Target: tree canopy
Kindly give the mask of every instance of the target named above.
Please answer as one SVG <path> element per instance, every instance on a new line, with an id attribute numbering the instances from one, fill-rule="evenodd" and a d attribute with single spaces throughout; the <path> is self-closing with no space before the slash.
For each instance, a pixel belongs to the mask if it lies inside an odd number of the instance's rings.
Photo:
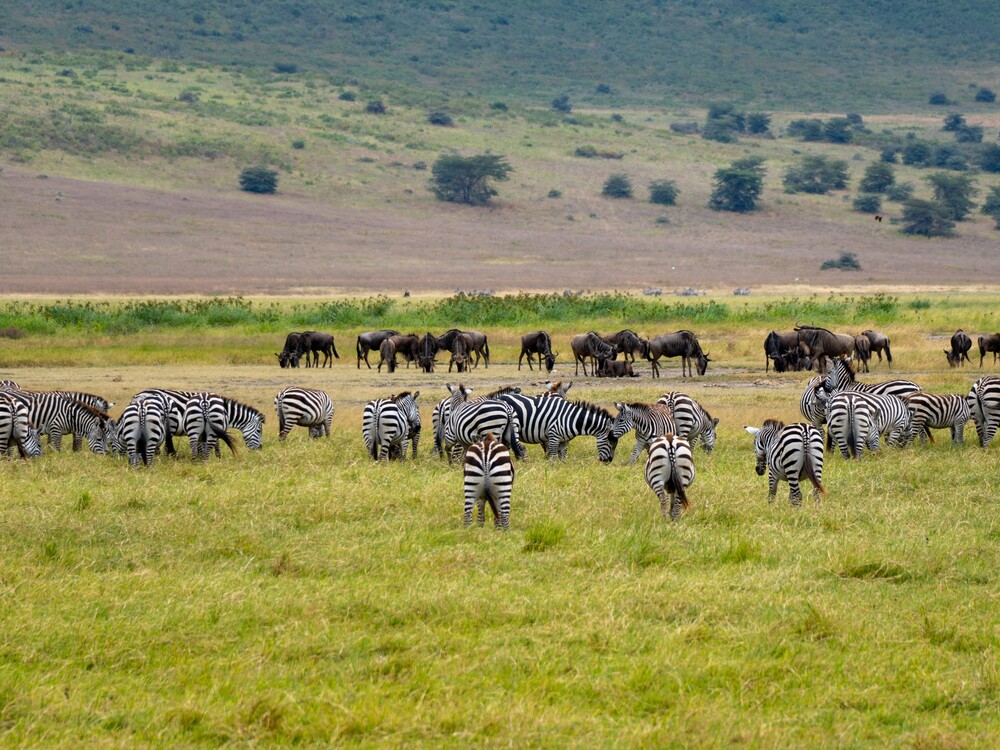
<path id="1" fill-rule="evenodd" d="M 456 155 L 447 155 L 439 157 L 433 165 L 430 188 L 439 200 L 470 205 L 482 205 L 498 194 L 491 184 L 491 180 L 506 181 L 513 168 L 502 155 L 481 154 L 476 156 L 464 157 Z"/>

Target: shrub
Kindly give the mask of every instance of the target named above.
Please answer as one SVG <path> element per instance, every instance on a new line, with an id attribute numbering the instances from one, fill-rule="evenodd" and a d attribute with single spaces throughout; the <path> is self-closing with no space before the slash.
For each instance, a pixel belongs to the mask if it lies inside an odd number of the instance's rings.
<path id="1" fill-rule="evenodd" d="M 550 189 L 546 197 L 556 199 L 562 197 L 562 192 L 557 189 Z"/>
<path id="2" fill-rule="evenodd" d="M 955 132 L 955 138 L 958 143 L 978 143 L 982 141 L 984 133 L 983 127 L 974 125 L 964 125 Z"/>
<path id="3" fill-rule="evenodd" d="M 190 89 L 186 89 L 176 96 L 178 101 L 188 103 L 195 103 L 199 101 L 199 94 L 195 91 Z"/>
<path id="4" fill-rule="evenodd" d="M 301 150 L 305 148 L 305 144 L 304 140 L 298 139 L 291 143 L 292 148 L 297 150 Z"/>
<path id="5" fill-rule="evenodd" d="M 763 178 L 766 172 L 761 158 L 749 158 L 734 162 L 730 167 L 717 170 L 713 177 L 713 190 L 708 206 L 714 210 L 723 210 L 737 212 L 748 212 L 754 210 L 763 190 Z"/>
<path id="6" fill-rule="evenodd" d="M 847 143 L 851 141 L 853 137 L 850 121 L 845 117 L 839 118 L 832 118 L 824 123 L 823 129 L 823 133 L 825 140 L 833 143 Z"/>
<path id="7" fill-rule="evenodd" d="M 274 72 L 282 74 L 294 74 L 298 72 L 298 65 L 291 63 L 274 63 L 273 68 Z"/>
<path id="8" fill-rule="evenodd" d="M 855 211 L 870 213 L 878 213 L 881 209 L 881 196 L 873 193 L 859 193 L 853 201 L 852 206 Z"/>
<path id="9" fill-rule="evenodd" d="M 924 167 L 930 164 L 933 154 L 931 147 L 927 144 L 919 141 L 915 141 L 906 145 L 903 150 L 902 157 L 903 164 L 919 167 Z"/>
<path id="10" fill-rule="evenodd" d="M 834 189 L 842 189 L 846 187 L 848 178 L 848 166 L 846 161 L 833 159 L 823 156 L 805 156 L 798 165 L 789 168 L 782 179 L 786 193 L 796 193 L 825 194 Z"/>
<path id="11" fill-rule="evenodd" d="M 932 201 L 912 198 L 904 204 L 902 233 L 920 235 L 928 237 L 941 236 L 952 236 L 955 223 L 949 218 L 947 210 L 942 204 Z"/>
<path id="12" fill-rule="evenodd" d="M 707 140 L 710 140 L 722 143 L 734 143 L 738 141 L 737 132 L 733 130 L 731 126 L 718 121 L 709 121 L 705 125 L 702 131 L 702 137 Z"/>
<path id="13" fill-rule="evenodd" d="M 965 219 L 975 206 L 972 199 L 979 192 L 972 182 L 972 177 L 968 175 L 939 172 L 926 177 L 927 182 L 932 186 L 934 192 L 935 200 L 944 207 L 949 218 L 955 221 L 961 221 Z"/>
<path id="14" fill-rule="evenodd" d="M 987 215 L 993 218 L 995 222 L 995 228 L 1000 230 L 1000 186 L 993 186 L 988 193 L 980 210 L 982 214 Z"/>
<path id="15" fill-rule="evenodd" d="M 996 98 L 996 94 L 991 89 L 984 87 L 979 88 L 974 97 L 976 102 L 991 103 L 995 102 Z"/>
<path id="16" fill-rule="evenodd" d="M 665 205 L 675 205 L 679 191 L 674 182 L 670 180 L 658 180 L 649 183 L 649 202 L 654 204 Z"/>
<path id="17" fill-rule="evenodd" d="M 861 266 L 854 253 L 850 252 L 842 252 L 838 259 L 829 259 L 821 263 L 820 270 L 829 270 L 833 269 L 857 271 L 861 270 Z"/>
<path id="18" fill-rule="evenodd" d="M 276 191 L 277 185 L 277 172 L 262 166 L 247 167 L 239 174 L 239 181 L 242 191 L 265 194 L 272 194 Z"/>
<path id="19" fill-rule="evenodd" d="M 885 196 L 887 200 L 897 202 L 904 202 L 908 200 L 912 197 L 914 190 L 914 186 L 910 183 L 896 183 L 885 189 Z"/>
<path id="20" fill-rule="evenodd" d="M 938 91 L 931 94 L 928 100 L 928 104 L 938 106 L 944 106 L 950 104 L 951 102 L 943 92 Z"/>
<path id="21" fill-rule="evenodd" d="M 386 113 L 387 111 L 386 105 L 380 100 L 374 100 L 366 104 L 365 111 L 368 113 L 381 115 Z"/>
<path id="22" fill-rule="evenodd" d="M 947 132 L 954 132 L 966 125 L 965 117 L 958 113 L 951 113 L 944 118 L 944 123 L 942 129 Z"/>
<path id="23" fill-rule="evenodd" d="M 498 101 L 490 104 L 490 108 L 496 111 L 500 111 L 504 112 L 508 111 L 508 105 L 502 101 Z"/>
<path id="24" fill-rule="evenodd" d="M 428 113 L 428 121 L 430 124 L 447 127 L 450 127 L 454 125 L 453 118 L 446 112 L 440 110 L 436 110 Z"/>
<path id="25" fill-rule="evenodd" d="M 672 122 L 669 127 L 671 131 L 682 134 L 686 134 L 690 135 L 699 133 L 701 129 L 699 124 L 696 122 Z"/>
<path id="26" fill-rule="evenodd" d="M 601 83 L 602 84 L 597 84 L 595 91 L 600 94 L 611 94 L 611 88 L 609 85 Z"/>
<path id="27" fill-rule="evenodd" d="M 513 169 L 503 156 L 488 154 L 469 157 L 451 155 L 439 157 L 434 163 L 430 188 L 439 200 L 470 205 L 483 205 L 498 193 L 491 185 L 491 180 L 505 181 Z"/>
<path id="28" fill-rule="evenodd" d="M 342 91 L 338 97 L 339 100 L 344 101 L 351 102 L 355 101 L 357 97 L 355 93 L 351 91 Z"/>
<path id="29" fill-rule="evenodd" d="M 747 117 L 746 129 L 748 133 L 756 135 L 762 135 L 770 132 L 770 125 L 771 119 L 770 115 L 763 113 L 750 113 Z"/>
<path id="30" fill-rule="evenodd" d="M 887 147 L 882 150 L 880 156 L 881 161 L 888 163 L 897 163 L 897 155 L 898 149 L 895 147 Z"/>
<path id="31" fill-rule="evenodd" d="M 1000 145 L 991 142 L 984 147 L 979 156 L 979 166 L 984 171 L 992 173 L 1000 173 Z"/>
<path id="32" fill-rule="evenodd" d="M 746 130 L 746 117 L 744 113 L 736 111 L 732 104 L 715 104 L 709 108 L 705 125 L 702 133 L 702 137 L 709 140 L 726 143 L 736 142 L 739 134 Z"/>
<path id="33" fill-rule="evenodd" d="M 552 109 L 564 113 L 569 113 L 572 111 L 573 107 L 567 94 L 563 94 L 553 99 L 551 103 Z"/>
<path id="34" fill-rule="evenodd" d="M 817 119 L 798 119 L 790 122 L 786 129 L 786 134 L 793 137 L 800 137 L 803 141 L 816 142 L 822 141 L 824 136 L 823 131 L 823 124 L 821 120 Z"/>
<path id="35" fill-rule="evenodd" d="M 631 182 L 628 176 L 624 174 L 618 173 L 608 177 L 603 186 L 602 191 L 602 195 L 606 197 L 619 198 L 631 198 L 633 194 L 633 190 Z"/>
<path id="36" fill-rule="evenodd" d="M 624 155 L 622 152 L 602 151 L 590 145 L 579 147 L 573 152 L 576 157 L 588 158 L 622 159 Z"/>
<path id="37" fill-rule="evenodd" d="M 893 169 L 888 163 L 882 162 L 873 162 L 867 167 L 863 176 L 859 184 L 859 190 L 866 193 L 883 193 L 891 187 L 895 181 L 895 175 Z"/>

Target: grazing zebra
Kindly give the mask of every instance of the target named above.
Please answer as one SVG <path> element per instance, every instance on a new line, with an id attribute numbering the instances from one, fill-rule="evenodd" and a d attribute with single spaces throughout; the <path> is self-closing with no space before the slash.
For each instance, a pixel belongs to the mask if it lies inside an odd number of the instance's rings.
<path id="1" fill-rule="evenodd" d="M 9 450 L 16 446 L 21 457 L 26 458 L 37 457 L 41 455 L 41 446 L 38 432 L 32 427 L 29 418 L 27 405 L 21 400 L 5 393 L 0 393 L 0 456 L 6 456 Z"/>
<path id="2" fill-rule="evenodd" d="M 987 448 L 995 435 L 1000 425 L 1000 377 L 988 376 L 979 379 L 973 385 L 967 398 L 972 416 L 975 423 L 981 447 Z"/>
<path id="3" fill-rule="evenodd" d="M 0 380 L 0 392 L 15 391 L 21 390 L 20 385 L 14 381 L 10 380 Z"/>
<path id="4" fill-rule="evenodd" d="M 865 444 L 869 442 L 874 428 L 875 416 L 871 404 L 856 392 L 845 391 L 836 394 L 829 399 L 827 411 L 828 429 L 834 441 L 845 459 L 860 458 Z"/>
<path id="5" fill-rule="evenodd" d="M 479 400 L 469 400 L 468 396 L 473 390 L 461 384 L 454 386 L 446 384 L 451 395 L 448 408 L 450 411 L 444 424 L 443 443 L 450 463 L 457 454 L 458 450 L 467 447 L 481 439 L 489 432 L 500 435 L 503 442 L 513 449 L 517 458 L 524 458 L 526 451 L 520 443 L 518 433 L 518 423 L 511 406 L 495 398 L 490 398 Z"/>
<path id="6" fill-rule="evenodd" d="M 402 460 L 406 460 L 408 444 L 412 441 L 414 459 L 417 454 L 417 446 L 421 425 L 416 399 L 420 395 L 419 391 L 412 393 L 406 392 L 391 396 L 387 399 L 378 399 L 368 402 L 363 412 L 363 435 L 367 451 L 373 460 L 387 461 L 397 455 Z"/>
<path id="7" fill-rule="evenodd" d="M 108 451 L 107 432 L 106 428 L 108 415 L 79 402 L 64 397 L 57 392 L 43 392 L 13 391 L 8 395 L 19 400 L 27 407 L 29 421 L 37 430 L 40 435 L 48 434 L 49 444 L 57 451 L 61 449 L 61 441 L 64 434 L 74 435 L 73 449 L 78 451 L 82 444 L 83 438 L 86 437 L 91 451 L 98 454 L 104 454 Z"/>
<path id="8" fill-rule="evenodd" d="M 443 458 L 444 454 L 444 429 L 451 413 L 451 396 L 449 395 L 437 403 L 432 412 L 433 438 L 433 452 Z M 474 397 L 468 400 L 474 402 L 493 399 L 508 393 L 521 394 L 521 388 L 516 386 L 510 387 L 502 387 L 487 395 Z M 515 448 L 515 455 L 519 450 Z M 521 450 L 525 450 L 522 445 Z"/>
<path id="9" fill-rule="evenodd" d="M 482 440 L 472 443 L 466 450 L 464 461 L 464 525 L 471 525 L 473 505 L 477 506 L 477 519 L 480 526 L 485 523 L 485 506 L 488 502 L 493 512 L 496 528 L 509 532 L 510 500 L 515 472 L 509 449 L 504 443 L 494 437 L 493 433 L 487 432 Z"/>
<path id="10" fill-rule="evenodd" d="M 808 478 L 813 485 L 815 503 L 819 505 L 821 494 L 826 495 L 827 491 L 822 484 L 824 450 L 822 433 L 810 424 L 798 423 L 786 425 L 782 421 L 767 419 L 760 428 L 745 426 L 745 430 L 754 437 L 754 448 L 756 459 L 755 472 L 761 477 L 767 470 L 769 487 L 769 502 L 774 502 L 779 481 L 786 481 L 789 485 L 789 499 L 793 506 L 800 506 L 802 501 L 801 478 Z"/>
<path id="11" fill-rule="evenodd" d="M 571 402 L 563 398 L 547 395 L 531 397 L 519 394 L 505 394 L 497 397 L 512 407 L 518 424 L 518 437 L 522 444 L 539 444 L 545 446 L 546 454 L 549 459 L 566 457 L 568 444 L 573 438 L 584 435 L 596 436 L 599 461 L 606 463 L 613 459 L 616 443 L 611 440 L 610 431 L 614 420 L 607 411 L 595 405 L 581 401 Z"/>
<path id="12" fill-rule="evenodd" d="M 632 454 L 627 463 L 631 465 L 636 461 L 642 450 L 647 448 L 652 439 L 667 434 L 676 434 L 676 426 L 671 416 L 669 407 L 661 404 L 630 403 L 632 404 L 614 403 L 618 411 L 612 426 L 611 439 L 616 442 L 630 430 L 635 429 L 636 435 L 636 443 Z"/>
<path id="13" fill-rule="evenodd" d="M 185 403 L 183 411 L 183 430 L 189 439 L 193 459 L 207 459 L 213 447 L 217 446 L 217 441 L 213 446 L 212 439 L 224 441 L 235 456 L 237 450 L 227 431 L 229 425 L 225 400 L 221 396 L 208 392 L 200 392 L 190 397 Z"/>
<path id="14" fill-rule="evenodd" d="M 858 391 L 880 395 L 890 395 L 901 397 L 906 394 L 920 391 L 920 386 L 912 380 L 898 379 L 874 383 L 858 383 L 855 378 L 855 371 L 852 366 L 850 360 L 838 359 L 830 369 L 823 382 L 824 389 L 831 394 L 846 390 Z"/>
<path id="15" fill-rule="evenodd" d="M 266 416 L 256 408 L 227 397 L 222 397 L 225 403 L 226 412 L 229 428 L 241 431 L 246 447 L 251 450 L 258 450 L 262 448 L 263 442 L 263 426 L 266 421 Z M 213 436 L 208 439 L 213 446 L 217 456 L 219 455 L 218 441 Z"/>
<path id="16" fill-rule="evenodd" d="M 329 395 L 324 391 L 291 386 L 285 388 L 276 395 L 274 402 L 279 422 L 279 438 L 283 442 L 294 426 L 298 425 L 316 429 L 310 429 L 310 437 L 330 436 L 334 407 Z"/>
<path id="17" fill-rule="evenodd" d="M 659 499 L 661 512 L 665 520 L 670 519 L 675 520 L 680 516 L 681 508 L 688 509 L 687 489 L 695 479 L 695 469 L 690 444 L 684 438 L 674 435 L 666 435 L 655 438 L 650 444 L 645 470 L 645 478 L 647 483 Z"/>
<path id="18" fill-rule="evenodd" d="M 131 466 L 135 467 L 142 463 L 147 466 L 151 466 L 155 456 L 169 431 L 170 407 L 165 398 L 156 394 L 139 394 L 125 407 L 117 424 L 117 439 L 127 455 Z"/>
<path id="19" fill-rule="evenodd" d="M 945 395 L 925 393 L 921 391 L 903 397 L 904 402 L 911 415 L 911 440 L 919 433 L 922 443 L 926 443 L 928 438 L 933 443 L 933 436 L 929 433 L 930 428 L 938 429 L 950 428 L 952 444 L 962 445 L 966 425 L 971 418 L 971 412 L 968 401 L 965 397 L 952 394 Z"/>
<path id="20" fill-rule="evenodd" d="M 714 448 L 716 437 L 716 428 L 719 422 L 718 418 L 713 418 L 696 400 L 685 394 L 677 392 L 669 392 L 658 398 L 657 403 L 665 405 L 669 408 L 676 427 L 676 434 L 686 439 L 692 447 L 701 439 L 702 449 L 706 452 L 711 452 Z"/>

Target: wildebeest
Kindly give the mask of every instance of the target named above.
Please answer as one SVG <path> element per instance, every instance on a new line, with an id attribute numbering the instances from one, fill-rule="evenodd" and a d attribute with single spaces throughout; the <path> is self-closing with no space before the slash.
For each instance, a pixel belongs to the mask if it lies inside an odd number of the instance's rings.
<path id="1" fill-rule="evenodd" d="M 699 342 L 695 334 L 688 330 L 681 330 L 673 333 L 658 335 L 649 340 L 649 345 L 646 357 L 651 363 L 653 377 L 659 377 L 659 370 L 658 361 L 660 357 L 682 357 L 682 376 L 693 376 L 692 363 L 694 359 L 699 375 L 704 375 L 707 370 L 707 366 L 710 359 L 702 350 Z"/>
<path id="2" fill-rule="evenodd" d="M 625 360 L 619 361 L 605 359 L 603 362 L 603 367 L 597 371 L 597 377 L 639 377 L 634 371 L 631 362 Z"/>
<path id="3" fill-rule="evenodd" d="M 800 369 L 800 361 L 798 343 L 798 334 L 794 332 L 780 334 L 772 330 L 765 339 L 764 346 L 766 362 L 765 371 L 768 372 L 770 364 L 773 360 L 775 372 L 781 372 Z"/>
<path id="4" fill-rule="evenodd" d="M 368 353 L 373 350 L 378 350 L 384 340 L 390 336 L 399 335 L 399 331 L 388 329 L 382 329 L 384 330 L 364 332 L 357 337 L 356 347 L 357 359 L 357 368 L 360 369 L 360 363 L 364 358 L 368 369 L 372 369 L 368 360 Z"/>
<path id="5" fill-rule="evenodd" d="M 532 362 L 534 355 L 538 354 L 538 365 L 541 370 L 543 356 L 547 372 L 551 372 L 554 367 L 557 355 L 551 351 L 551 336 L 543 330 L 522 335 L 522 346 L 518 362 L 519 370 L 523 359 L 527 354 L 529 370 L 533 369 Z"/>
<path id="6" fill-rule="evenodd" d="M 864 372 L 869 372 L 869 368 L 868 363 L 871 355 L 870 344 L 870 340 L 863 334 L 854 337 L 855 343 L 854 355 L 861 364 L 863 368 Z"/>
<path id="7" fill-rule="evenodd" d="M 380 360 L 377 370 L 380 374 L 382 365 L 386 364 L 388 373 L 393 373 L 397 366 L 397 351 L 396 344 L 394 340 L 395 337 L 390 336 L 382 341 L 380 348 Z"/>
<path id="8" fill-rule="evenodd" d="M 416 357 L 419 365 L 425 373 L 433 372 L 435 357 L 441 346 L 437 338 L 428 331 L 424 336 L 420 337 L 416 347 Z"/>
<path id="9" fill-rule="evenodd" d="M 608 344 L 593 330 L 587 333 L 575 336 L 571 341 L 571 347 L 574 354 L 576 366 L 575 374 L 578 374 L 580 364 L 583 364 L 584 375 L 587 376 L 587 359 L 592 360 L 592 371 L 596 376 L 596 371 L 602 367 L 604 360 L 613 360 L 617 353 L 617 348 Z"/>
<path id="10" fill-rule="evenodd" d="M 409 368 L 409 363 L 416 360 L 417 356 L 417 347 L 419 340 L 415 334 L 411 333 L 406 335 L 399 334 L 395 334 L 386 339 L 392 341 L 397 355 L 403 357 Z"/>
<path id="11" fill-rule="evenodd" d="M 951 339 L 951 350 L 944 350 L 950 367 L 957 367 L 967 361 L 971 362 L 968 356 L 968 352 L 971 348 L 972 344 L 972 340 L 962 329 L 958 329 L 953 335 Z"/>
<path id="12" fill-rule="evenodd" d="M 320 353 L 324 354 L 323 368 L 328 365 L 332 368 L 333 358 L 340 359 L 336 349 L 333 335 L 326 333 L 314 331 L 305 331 L 299 337 L 297 353 L 301 358 L 304 354 L 307 367 L 313 366 L 320 367 L 319 358 Z M 312 357 L 312 363 L 310 363 L 310 353 Z"/>
<path id="13" fill-rule="evenodd" d="M 471 362 L 471 355 L 474 350 L 474 343 L 472 337 L 467 333 L 461 332 L 453 337 L 451 348 L 451 358 L 449 362 L 449 372 L 453 371 L 451 366 L 455 365 L 459 374 L 469 369 Z"/>
<path id="14" fill-rule="evenodd" d="M 882 352 L 884 349 L 886 356 L 886 360 L 891 368 L 892 362 L 892 357 L 889 338 L 882 333 L 870 330 L 866 330 L 861 333 L 869 339 L 871 353 L 877 355 L 880 362 L 882 361 Z"/>
<path id="15" fill-rule="evenodd" d="M 981 357 L 980 362 L 980 368 L 982 368 L 983 363 L 986 353 L 993 353 L 993 363 L 995 364 L 1000 353 L 1000 332 L 995 334 L 987 335 L 978 337 L 978 344 Z"/>
<path id="16" fill-rule="evenodd" d="M 816 362 L 820 373 L 825 373 L 828 366 L 827 360 L 831 358 L 846 357 L 852 356 L 855 349 L 855 338 L 849 334 L 836 334 L 824 328 L 812 326 L 797 326 L 793 329 L 797 332 L 800 348 Z"/>
<path id="17" fill-rule="evenodd" d="M 475 362 L 474 367 L 478 367 L 481 356 L 485 362 L 485 366 L 488 370 L 490 356 L 487 335 L 478 331 L 469 330 L 461 332 L 468 336 L 471 342 L 471 347 L 470 354 L 475 354 Z"/>
<path id="18" fill-rule="evenodd" d="M 648 351 L 649 344 L 648 340 L 643 339 L 629 329 L 624 329 L 619 332 L 602 337 L 605 342 L 616 347 L 618 352 L 623 354 L 624 358 L 629 360 L 634 363 L 637 354 L 644 359 Z"/>
<path id="19" fill-rule="evenodd" d="M 281 353 L 275 353 L 281 368 L 286 368 L 291 367 L 296 369 L 299 365 L 299 355 L 298 351 L 301 334 L 300 332 L 291 332 L 286 336 L 286 340 L 283 349 Z"/>

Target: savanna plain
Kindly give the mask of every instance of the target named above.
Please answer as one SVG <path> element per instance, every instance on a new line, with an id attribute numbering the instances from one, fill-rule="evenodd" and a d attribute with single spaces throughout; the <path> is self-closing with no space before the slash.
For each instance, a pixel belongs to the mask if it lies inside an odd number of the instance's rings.
<path id="1" fill-rule="evenodd" d="M 892 337 L 893 369 L 882 361 L 864 379 L 911 377 L 930 391 L 966 393 L 973 379 L 997 367 L 948 369 L 942 350 L 956 327 L 983 333 L 998 328 L 995 293 L 712 298 L 689 302 L 616 295 L 576 298 L 525 295 L 518 299 L 271 299 L 6 302 L 0 322 L 27 335 L 3 341 L 0 375 L 32 388 L 73 388 L 103 394 L 121 406 L 144 387 L 208 388 L 239 398 L 267 413 L 264 449 L 202 462 L 160 457 L 151 469 L 129 469 L 124 459 L 68 451 L 0 464 L 0 736 L 7 746 L 284 746 L 789 747 L 995 747 L 999 736 L 997 446 L 982 451 L 970 423 L 965 446 L 951 447 L 944 432 L 933 445 L 883 450 L 852 463 L 828 453 L 823 477 L 830 496 L 792 509 L 784 488 L 770 505 L 744 427 L 771 417 L 798 422 L 798 401 L 808 373 L 764 374 L 762 342 L 768 330 L 821 316 L 836 330 L 882 329 Z M 652 401 L 669 389 L 690 393 L 721 421 L 714 452 L 697 451 L 691 507 L 675 524 L 665 522 L 624 439 L 611 466 L 598 464 L 593 439 L 576 439 L 565 462 L 547 461 L 537 445 L 517 464 L 510 533 L 462 525 L 461 469 L 431 454 L 430 412 L 456 374 L 357 369 L 353 347 L 356 333 L 383 325 L 439 331 L 455 321 L 489 334 L 493 361 L 460 378 L 481 393 L 506 384 L 536 393 L 550 376 L 516 368 L 521 332 L 549 329 L 560 357 L 552 377 L 575 381 L 569 395 L 613 408 L 614 401 Z M 574 376 L 567 340 L 576 332 L 626 328 L 647 336 L 686 327 L 695 329 L 712 361 L 705 377 L 682 380 L 676 359 L 656 382 L 643 362 L 638 379 L 609 381 Z M 364 402 L 400 390 L 419 390 L 424 429 L 417 460 L 379 465 L 366 457 L 359 430 Z M 310 440 L 301 427 L 279 444 L 272 400 L 289 383 L 325 389 L 337 406 L 331 439 Z M 310 322 L 335 334 L 340 357 L 330 369 L 280 370 L 275 361 L 285 333 Z"/>

